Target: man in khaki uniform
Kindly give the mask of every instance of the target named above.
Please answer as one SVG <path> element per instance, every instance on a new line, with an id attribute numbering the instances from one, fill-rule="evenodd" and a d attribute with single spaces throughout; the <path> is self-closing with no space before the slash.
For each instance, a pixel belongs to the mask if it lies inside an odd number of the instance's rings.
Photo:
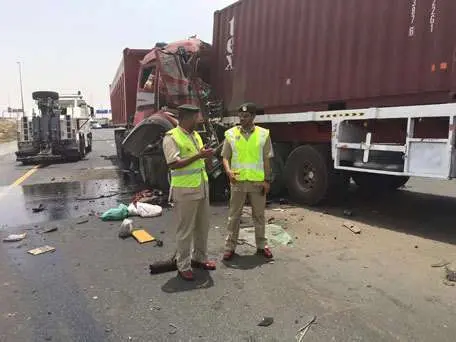
<path id="1" fill-rule="evenodd" d="M 265 214 L 266 196 L 270 189 L 271 173 L 270 160 L 273 156 L 273 151 L 269 131 L 253 124 L 257 109 L 254 103 L 246 103 L 239 108 L 240 125 L 228 130 L 225 134 L 226 138 L 222 150 L 223 164 L 231 184 L 231 194 L 228 223 L 227 227 L 228 233 L 225 245 L 224 260 L 229 260 L 233 257 L 238 240 L 242 210 L 248 196 L 252 209 L 252 217 L 254 222 L 257 253 L 267 258 L 273 258 L 272 251 L 268 248 L 265 236 Z"/>
<path id="2" fill-rule="evenodd" d="M 205 169 L 204 159 L 211 157 L 215 152 L 211 149 L 205 149 L 200 136 L 195 130 L 198 123 L 199 108 L 188 105 L 179 106 L 179 126 L 167 132 L 163 141 L 164 154 L 168 165 L 171 170 L 171 185 L 170 194 L 175 204 L 175 209 L 178 222 L 177 227 L 177 248 L 176 257 L 178 273 L 184 280 L 193 280 L 192 266 L 212 271 L 216 268 L 215 263 L 207 261 L 207 243 L 209 227 L 209 194 L 208 179 Z M 193 253 L 190 252 L 193 242 Z"/>

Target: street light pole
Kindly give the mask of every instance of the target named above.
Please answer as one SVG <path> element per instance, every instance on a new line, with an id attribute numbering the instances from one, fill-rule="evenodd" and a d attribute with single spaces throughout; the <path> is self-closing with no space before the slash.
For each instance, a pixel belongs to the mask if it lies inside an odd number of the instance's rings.
<path id="1" fill-rule="evenodd" d="M 21 62 L 18 61 L 17 64 L 18 64 L 19 72 L 20 87 L 21 99 L 22 111 L 23 115 L 25 115 L 24 106 L 23 90 L 22 79 Z"/>

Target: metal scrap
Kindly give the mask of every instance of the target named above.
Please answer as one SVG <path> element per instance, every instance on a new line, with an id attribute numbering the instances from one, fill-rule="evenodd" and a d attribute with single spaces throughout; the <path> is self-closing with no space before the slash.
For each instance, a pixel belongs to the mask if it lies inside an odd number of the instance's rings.
<path id="1" fill-rule="evenodd" d="M 17 242 L 22 240 L 26 237 L 26 233 L 21 233 L 23 234 L 11 234 L 7 237 L 3 239 L 3 242 Z"/>
<path id="2" fill-rule="evenodd" d="M 258 326 L 267 327 L 273 324 L 274 320 L 274 318 L 272 317 L 263 317 L 263 318 L 258 324 Z"/>
<path id="3" fill-rule="evenodd" d="M 343 226 L 351 231 L 355 234 L 359 234 L 361 233 L 361 229 L 355 226 L 353 223 L 349 222 L 345 222 L 344 221 Z"/>
<path id="4" fill-rule="evenodd" d="M 317 317 L 315 314 L 312 319 L 305 325 L 299 329 L 295 337 L 298 342 L 302 342 L 303 340 L 303 339 L 308 331 L 310 329 L 311 325 L 316 323 Z"/>
<path id="5" fill-rule="evenodd" d="M 439 262 L 431 265 L 431 267 L 436 268 L 444 267 L 449 265 L 451 263 L 445 260 L 443 260 Z"/>

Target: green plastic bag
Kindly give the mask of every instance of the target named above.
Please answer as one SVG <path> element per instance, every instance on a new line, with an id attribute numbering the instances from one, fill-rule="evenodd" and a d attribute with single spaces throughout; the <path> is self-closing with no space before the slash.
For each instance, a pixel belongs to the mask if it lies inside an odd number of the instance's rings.
<path id="1" fill-rule="evenodd" d="M 128 208 L 125 204 L 120 204 L 117 208 L 113 208 L 108 210 L 101 215 L 101 220 L 104 221 L 119 221 L 124 219 L 128 217 Z"/>

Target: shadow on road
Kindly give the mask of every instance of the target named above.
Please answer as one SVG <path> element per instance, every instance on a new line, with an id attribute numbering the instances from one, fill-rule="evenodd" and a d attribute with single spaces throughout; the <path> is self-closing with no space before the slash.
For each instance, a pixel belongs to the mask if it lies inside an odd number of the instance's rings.
<path id="1" fill-rule="evenodd" d="M 174 293 L 190 291 L 194 290 L 207 289 L 214 286 L 214 282 L 208 271 L 202 270 L 194 270 L 194 274 L 195 280 L 193 281 L 186 281 L 181 278 L 177 275 L 166 282 L 162 287 L 162 291 L 168 293 Z"/>
<path id="2" fill-rule="evenodd" d="M 222 261 L 222 262 L 226 267 L 234 269 L 246 270 L 250 270 L 261 266 L 268 263 L 268 262 L 264 257 L 256 255 L 245 255 L 241 256 L 237 254 L 236 253 L 230 261 Z"/>
<path id="3" fill-rule="evenodd" d="M 429 194 L 411 191 L 406 188 L 395 192 L 385 193 L 367 193 L 352 189 L 342 201 L 319 208 L 307 208 L 311 210 L 322 212 L 349 220 L 356 221 L 378 227 L 447 243 L 456 244 L 456 198 L 447 196 Z M 343 212 L 348 209 L 354 214 L 350 218 Z"/>

